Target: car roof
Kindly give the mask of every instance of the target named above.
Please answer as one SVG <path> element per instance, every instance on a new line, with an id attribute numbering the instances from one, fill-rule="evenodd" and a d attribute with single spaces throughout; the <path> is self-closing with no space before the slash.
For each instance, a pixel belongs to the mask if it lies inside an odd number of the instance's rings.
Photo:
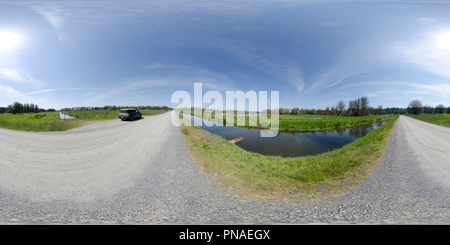
<path id="1" fill-rule="evenodd" d="M 123 109 L 119 109 L 122 110 L 138 110 L 136 109 L 125 108 Z"/>

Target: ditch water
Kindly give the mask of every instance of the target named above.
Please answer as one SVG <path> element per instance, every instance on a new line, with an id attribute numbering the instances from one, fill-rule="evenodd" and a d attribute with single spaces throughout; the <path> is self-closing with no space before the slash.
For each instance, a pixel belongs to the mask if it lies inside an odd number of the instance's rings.
<path id="1" fill-rule="evenodd" d="M 60 117 L 62 120 L 67 119 L 73 119 L 74 117 L 69 116 L 61 112 L 60 113 Z"/>
<path id="2" fill-rule="evenodd" d="M 365 125 L 357 126 L 350 128 L 342 128 L 334 130 L 330 130 L 303 132 L 279 132 L 275 137 L 260 137 L 261 129 L 251 129 L 233 126 L 214 125 L 210 127 L 205 125 L 199 126 L 202 128 L 225 139 L 230 140 L 241 137 L 245 139 L 234 144 L 248 151 L 259 153 L 265 155 L 276 155 L 284 157 L 297 157 L 301 156 L 314 155 L 338 149 L 350 143 L 383 125 L 387 120 Z M 194 123 L 194 116 L 184 115 L 184 117 Z"/>

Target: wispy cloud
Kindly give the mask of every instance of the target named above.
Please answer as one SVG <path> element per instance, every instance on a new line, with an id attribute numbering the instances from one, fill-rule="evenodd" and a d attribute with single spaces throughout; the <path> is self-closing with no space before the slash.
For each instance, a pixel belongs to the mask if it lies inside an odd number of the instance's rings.
<path id="1" fill-rule="evenodd" d="M 426 38 L 411 43 L 399 42 L 392 46 L 392 53 L 396 54 L 400 62 L 408 64 L 412 64 L 431 73 L 450 78 L 450 39 L 448 39 L 446 44 L 440 44 L 440 36 L 450 35 L 450 30 L 444 30 L 446 29 L 437 32 L 428 34 Z"/>
<path id="2" fill-rule="evenodd" d="M 60 5 L 54 4 L 42 4 L 36 5 L 32 4 L 34 5 L 29 5 L 29 8 L 41 15 L 42 15 L 44 19 L 48 21 L 51 26 L 55 29 L 57 35 L 60 42 L 67 41 L 72 40 L 68 33 L 64 32 L 64 28 L 66 23 L 66 19 L 70 17 L 70 13 L 64 10 Z"/>
<path id="3" fill-rule="evenodd" d="M 28 93 L 24 94 L 16 95 L 17 96 L 12 96 L 12 98 L 19 97 L 21 97 L 36 94 L 51 92 L 58 91 L 64 91 L 81 90 L 86 90 L 86 89 L 90 90 L 93 88 L 65 88 L 63 89 L 45 89 Z"/>
<path id="4" fill-rule="evenodd" d="M 146 97 L 141 95 L 143 91 L 148 92 L 148 89 L 169 87 L 175 90 L 182 90 L 184 89 L 189 90 L 193 89 L 194 83 L 202 83 L 202 88 L 210 90 L 214 90 L 222 92 L 239 90 L 228 76 L 218 73 L 211 72 L 203 68 L 193 67 L 182 65 L 170 65 L 158 63 L 146 66 L 149 69 L 161 69 L 165 70 L 169 69 L 167 74 L 157 77 L 129 79 L 116 85 L 111 88 L 102 89 L 100 92 L 88 97 L 83 101 L 83 105 L 91 105 L 107 98 L 119 98 L 124 94 L 129 94 L 135 97 Z"/>
<path id="5" fill-rule="evenodd" d="M 6 105 L 4 104 L 9 104 L 11 103 L 19 97 L 27 101 L 33 103 L 46 104 L 48 103 L 44 100 L 36 98 L 32 96 L 28 96 L 31 94 L 23 94 L 11 87 L 6 85 L 0 84 L 0 103 Z"/>
<path id="6" fill-rule="evenodd" d="M 17 31 L 0 28 L 0 46 L 2 46 L 0 49 L 0 80 L 12 82 L 22 82 L 29 83 L 37 87 L 41 86 L 42 82 L 34 78 L 27 72 L 20 68 L 19 63 L 19 57 L 21 52 L 26 48 L 28 40 L 25 34 Z"/>

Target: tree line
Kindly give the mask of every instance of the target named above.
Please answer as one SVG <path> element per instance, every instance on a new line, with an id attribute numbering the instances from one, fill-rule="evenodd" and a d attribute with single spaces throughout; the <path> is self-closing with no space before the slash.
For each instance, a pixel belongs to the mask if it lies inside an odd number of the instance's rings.
<path id="1" fill-rule="evenodd" d="M 38 108 L 40 107 L 36 104 L 30 103 L 32 104 L 26 103 L 23 104 L 17 101 L 11 104 L 6 107 L 0 107 L 0 113 L 10 113 L 14 114 L 19 113 L 19 114 L 24 113 L 35 113 L 40 112 L 55 111 L 55 109 L 51 108 L 47 110 L 42 108 Z"/>
<path id="2" fill-rule="evenodd" d="M 108 111 L 118 110 L 126 108 L 131 108 L 141 110 L 168 110 L 172 109 L 166 106 L 142 106 L 144 105 L 138 106 L 118 106 L 112 105 L 114 106 L 106 105 L 106 106 L 100 107 L 79 107 L 65 108 L 61 108 L 61 111 L 79 111 L 98 110 L 110 110 Z"/>
<path id="3" fill-rule="evenodd" d="M 421 102 L 421 101 L 416 99 L 410 102 L 407 108 L 409 114 L 419 115 L 423 113 L 430 114 L 442 114 L 447 113 L 445 114 L 450 114 L 450 107 L 446 107 L 442 104 L 439 104 L 434 107 L 427 105 L 423 106 Z"/>
<path id="4" fill-rule="evenodd" d="M 348 104 L 348 109 L 346 104 L 343 100 L 339 100 L 336 106 L 331 107 L 327 107 L 324 109 L 309 109 L 291 108 L 293 109 L 285 108 L 279 108 L 279 114 L 307 115 L 339 115 L 354 116 L 373 115 L 396 114 L 405 114 L 407 109 L 399 108 L 384 108 L 384 110 L 382 105 L 380 105 L 375 108 L 370 106 L 368 98 L 365 96 L 363 96 L 354 100 L 350 100 Z"/>

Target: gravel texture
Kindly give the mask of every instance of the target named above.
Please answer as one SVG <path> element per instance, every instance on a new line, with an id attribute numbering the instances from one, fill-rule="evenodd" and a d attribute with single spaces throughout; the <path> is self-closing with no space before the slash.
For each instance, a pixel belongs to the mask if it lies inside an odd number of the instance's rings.
<path id="1" fill-rule="evenodd" d="M 117 120 L 93 124 L 65 132 L 37 133 L 0 129 L 0 223 L 5 224 L 222 224 L 406 224 L 424 223 L 433 224 L 450 222 L 450 180 L 449 176 L 450 142 L 450 128 L 433 125 L 402 116 L 398 120 L 387 148 L 377 167 L 369 179 L 344 195 L 310 204 L 302 202 L 245 201 L 230 195 L 222 194 L 215 190 L 198 170 L 190 157 L 179 129 L 170 123 L 170 113 L 128 122 Z"/>

